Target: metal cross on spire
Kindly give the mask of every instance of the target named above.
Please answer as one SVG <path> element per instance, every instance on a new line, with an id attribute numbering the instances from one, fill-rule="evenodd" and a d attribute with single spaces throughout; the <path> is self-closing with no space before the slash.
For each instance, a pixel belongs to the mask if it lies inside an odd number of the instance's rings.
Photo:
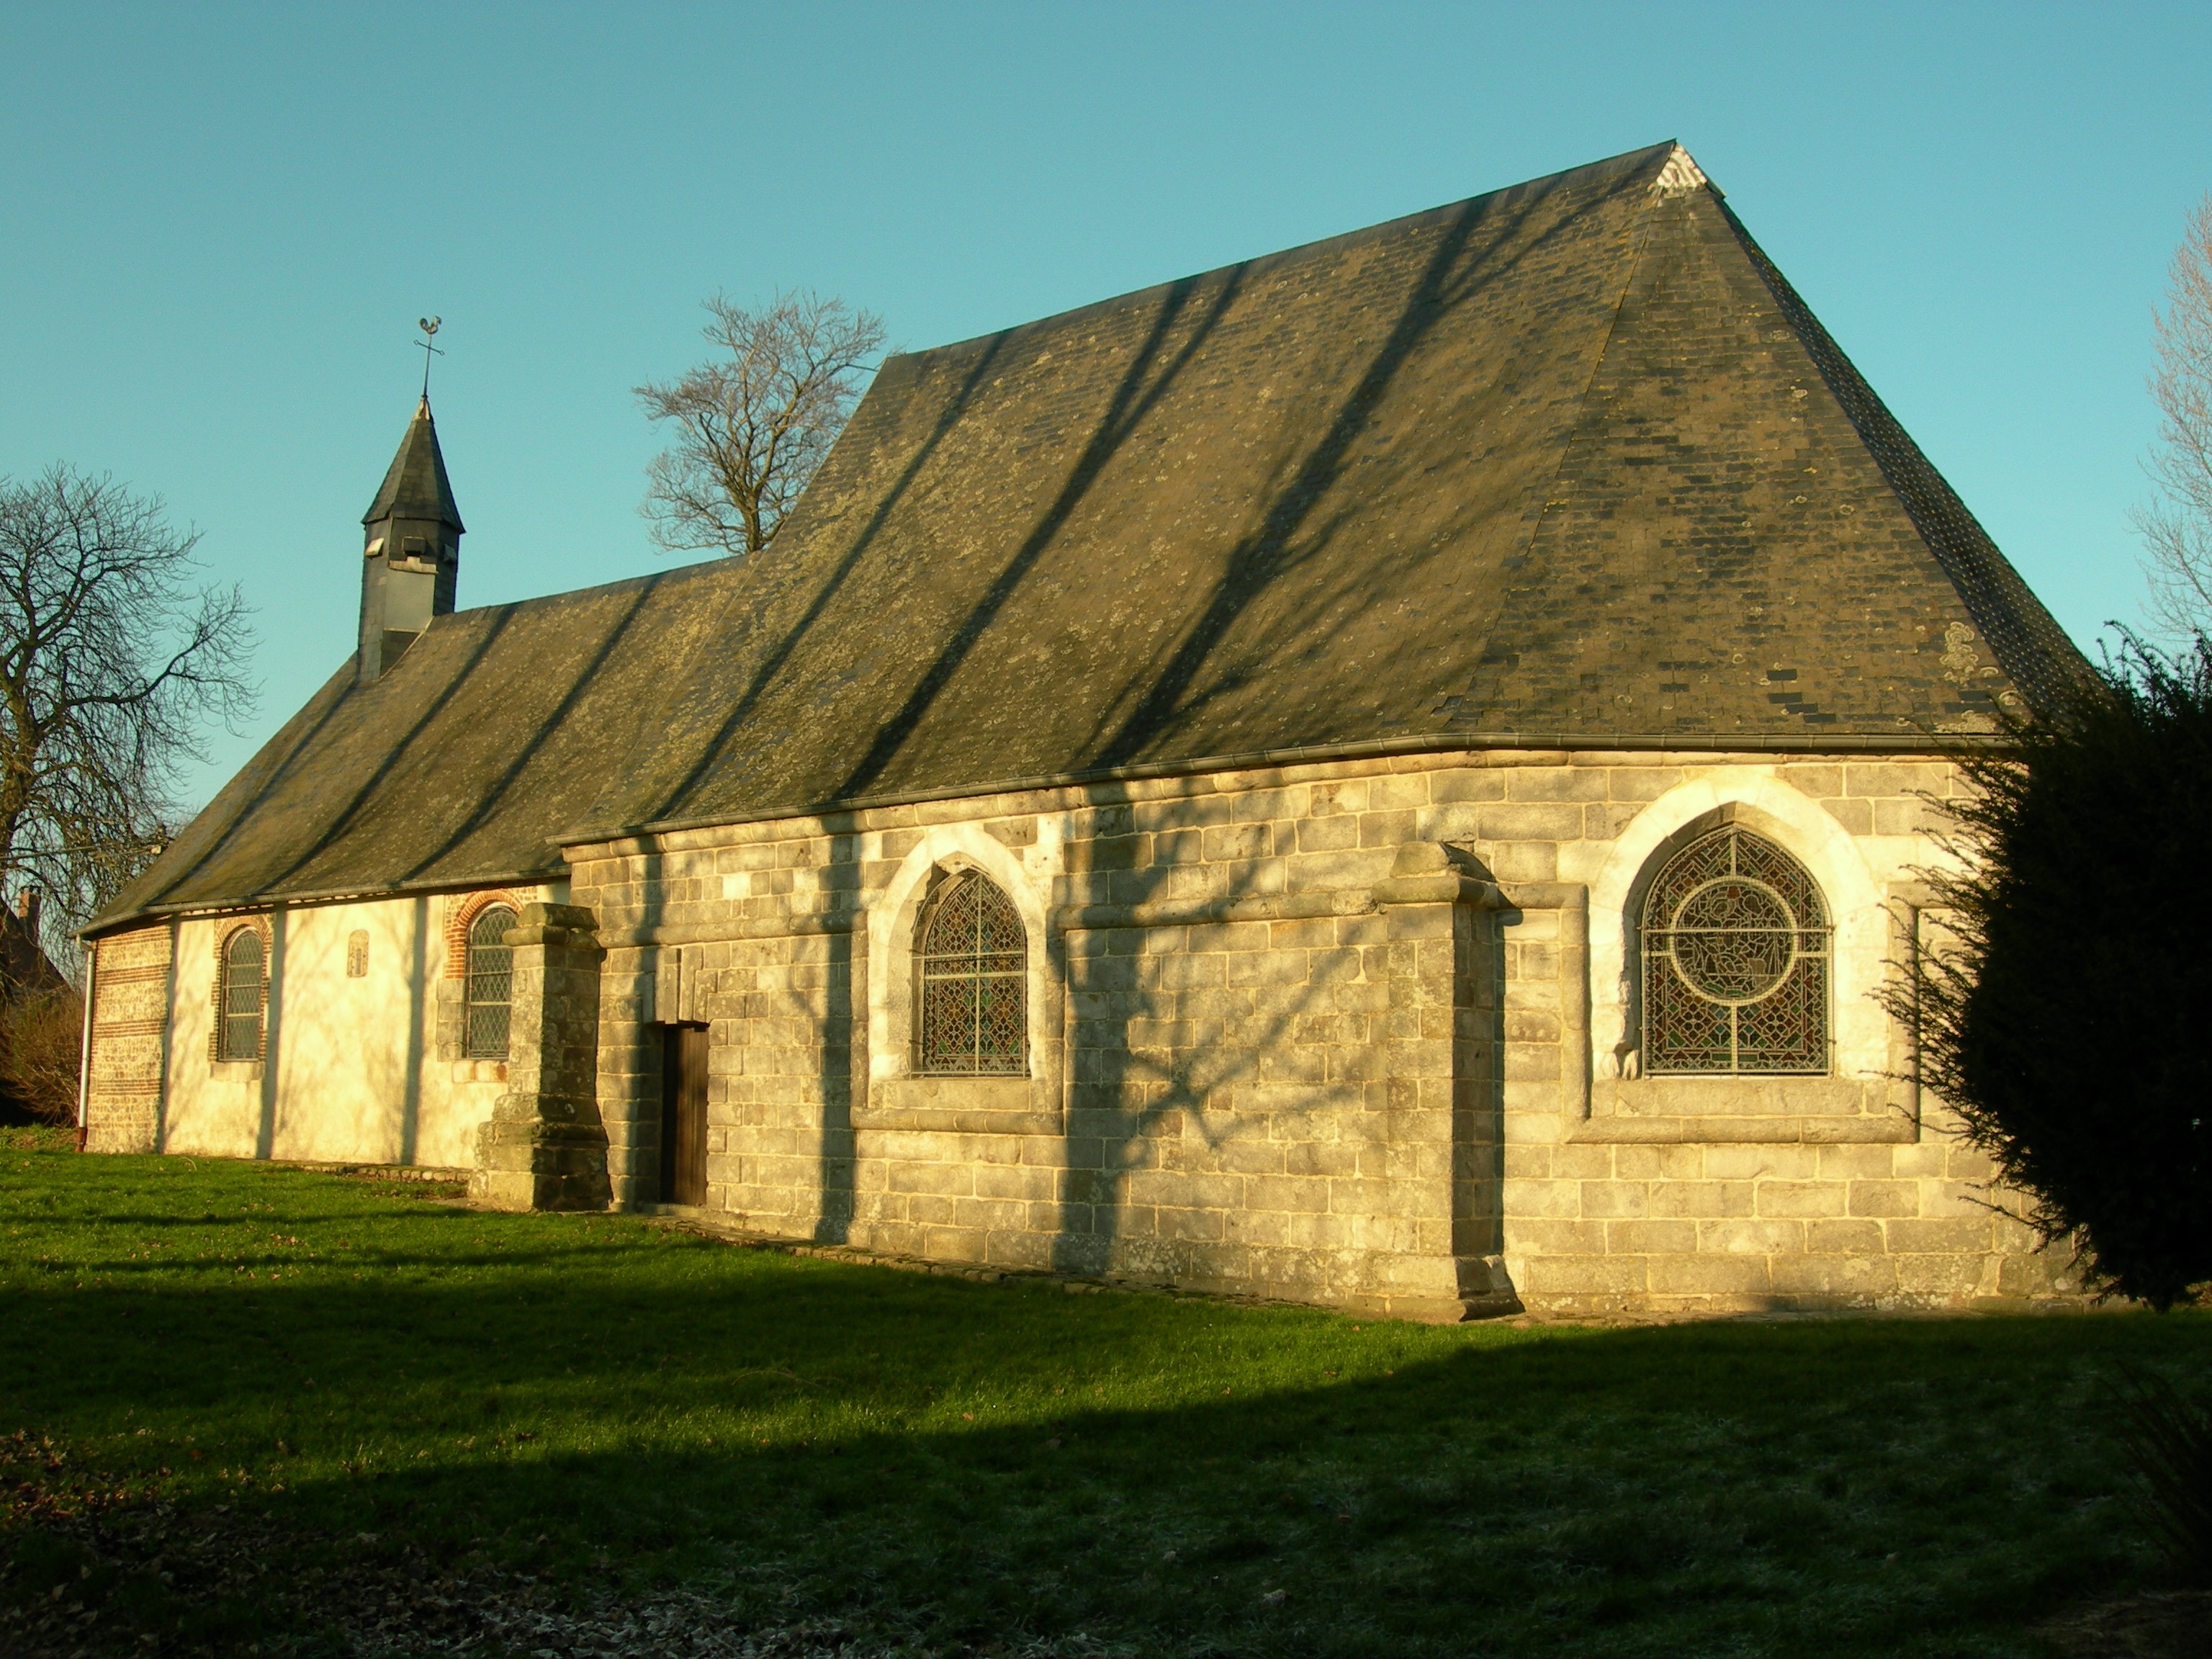
<path id="1" fill-rule="evenodd" d="M 422 396 L 427 404 L 427 399 L 432 355 L 445 355 L 442 349 L 435 347 L 433 341 L 441 325 L 441 319 L 436 315 L 418 319 L 418 326 L 425 337 L 416 343 L 426 353 Z"/>

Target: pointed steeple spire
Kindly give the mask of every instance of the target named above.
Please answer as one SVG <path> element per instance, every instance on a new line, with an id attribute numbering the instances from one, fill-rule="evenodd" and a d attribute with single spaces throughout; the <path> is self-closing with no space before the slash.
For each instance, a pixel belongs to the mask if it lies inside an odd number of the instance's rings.
<path id="1" fill-rule="evenodd" d="M 442 525 L 458 533 L 465 530 L 452 492 L 427 394 L 422 398 L 376 496 L 362 520 L 364 526 L 392 518 L 427 520 Z"/>
<path id="2" fill-rule="evenodd" d="M 383 677 L 434 619 L 455 609 L 459 540 L 465 528 L 455 504 L 426 395 L 419 405 L 364 521 L 365 554 L 356 678 L 363 685 Z"/>

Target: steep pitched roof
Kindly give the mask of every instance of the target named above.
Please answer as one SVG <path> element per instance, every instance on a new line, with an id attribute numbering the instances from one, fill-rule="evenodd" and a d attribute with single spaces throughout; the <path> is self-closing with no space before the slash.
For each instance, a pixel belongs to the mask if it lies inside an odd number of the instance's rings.
<path id="1" fill-rule="evenodd" d="M 579 829 L 705 821 L 1095 772 L 1370 744 L 1757 746 L 1912 743 L 1988 729 L 1996 701 L 2041 696 L 2081 669 L 2077 652 L 1679 148 L 1668 144 L 888 364 L 714 647 L 678 675 L 655 743 Z"/>
<path id="2" fill-rule="evenodd" d="M 559 872 L 564 866 L 552 836 L 563 822 L 583 814 L 629 749 L 647 738 L 665 659 L 686 653 L 724 608 L 738 571 L 732 562 L 714 562 L 576 592 L 439 617 L 388 675 L 364 687 L 349 663 L 273 738 L 94 927 L 144 913 L 301 897 L 473 886 Z"/>
<path id="3" fill-rule="evenodd" d="M 2086 670 L 2077 652 L 1680 149 L 1663 145 L 1353 234 L 1151 289 L 982 338 L 890 359 L 768 555 L 437 621 L 388 676 L 365 689 L 341 672 L 110 913 L 492 881 L 558 871 L 557 846 L 648 825 L 750 818 L 1071 778 L 1370 749 L 1526 745 L 1915 750 L 1973 738 L 2000 702 L 2036 702 Z"/>
<path id="4" fill-rule="evenodd" d="M 441 523 L 458 532 L 465 532 L 453 498 L 426 394 L 415 413 L 377 495 L 362 521 L 365 526 L 394 516 Z"/>

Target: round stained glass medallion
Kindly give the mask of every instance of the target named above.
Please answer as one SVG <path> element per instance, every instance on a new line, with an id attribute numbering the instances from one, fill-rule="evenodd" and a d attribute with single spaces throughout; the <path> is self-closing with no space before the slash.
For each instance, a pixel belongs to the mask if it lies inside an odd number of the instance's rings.
<path id="1" fill-rule="evenodd" d="M 1693 890 L 1680 905 L 1669 930 L 1675 969 L 1692 989 L 1716 1003 L 1739 1005 L 1763 999 L 1787 977 L 1796 957 L 1796 924 L 1781 897 L 1763 884 L 1735 875 L 1709 882 Z"/>

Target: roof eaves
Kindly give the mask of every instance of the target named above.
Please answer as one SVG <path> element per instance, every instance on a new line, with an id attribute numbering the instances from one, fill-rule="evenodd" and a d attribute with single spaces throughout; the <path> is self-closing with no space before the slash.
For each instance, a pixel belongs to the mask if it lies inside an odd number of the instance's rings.
<path id="1" fill-rule="evenodd" d="M 586 824 L 557 830 L 549 839 L 564 850 L 627 837 L 718 826 L 837 815 L 922 803 L 1152 779 L 1388 757 L 1502 750 L 1663 752 L 1684 755 L 1941 755 L 2002 752 L 2010 745 L 2002 734 L 1927 732 L 1917 729 L 1895 733 L 1769 734 L 1729 740 L 1718 734 L 1588 732 L 1539 729 L 1482 733 L 1456 732 L 1291 747 L 893 792 L 848 799 L 632 823 Z"/>
<path id="2" fill-rule="evenodd" d="M 76 932 L 76 938 L 87 939 L 151 919 L 207 915 L 261 913 L 279 906 L 326 904 L 473 891 L 520 884 L 541 884 L 566 879 L 569 872 L 562 864 L 502 873 L 488 873 L 467 878 L 401 882 L 380 885 L 356 883 L 331 888 L 275 890 L 223 900 L 185 900 L 148 905 L 123 915 L 95 918 Z"/>

